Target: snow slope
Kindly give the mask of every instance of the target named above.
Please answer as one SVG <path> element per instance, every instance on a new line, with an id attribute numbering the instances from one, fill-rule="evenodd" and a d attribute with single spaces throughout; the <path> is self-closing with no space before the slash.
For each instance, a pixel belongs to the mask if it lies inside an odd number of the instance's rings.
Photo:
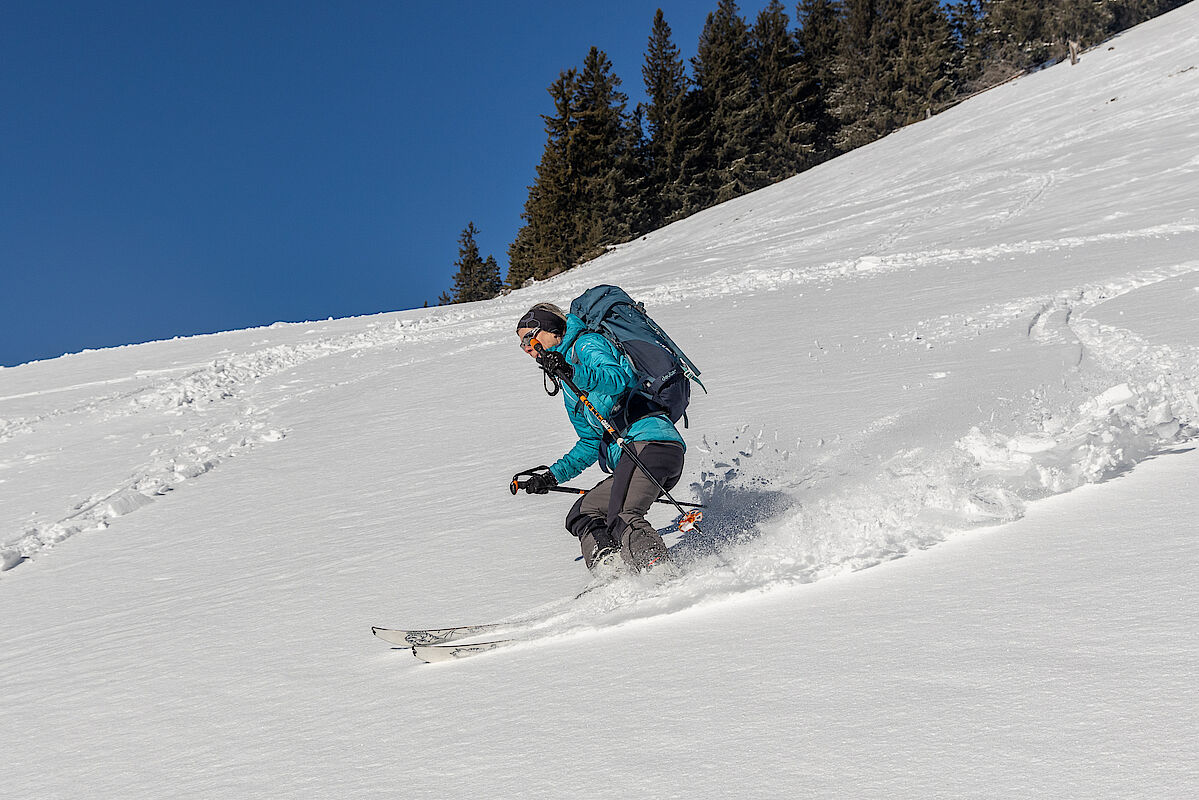
<path id="1" fill-rule="evenodd" d="M 1199 370 L 1199 7 L 1193 3 L 1063 64 L 1020 79 L 803 175 L 665 228 L 561 277 L 486 303 L 251 330 L 85 353 L 0 371 L 0 616 L 8 633 L 0 650 L 0 797 L 769 797 L 1191 797 L 1199 790 L 1198 593 L 1194 588 Z M 711 394 L 693 400 L 685 496 L 710 504 L 703 535 L 667 536 L 688 575 L 665 594 L 630 585 L 571 604 L 587 577 L 560 522 L 570 498 L 509 495 L 511 473 L 556 458 L 573 440 L 558 398 L 545 398 L 535 366 L 515 345 L 514 320 L 536 300 L 562 303 L 598 282 L 620 283 L 647 306 L 703 369 Z M 369 625 L 434 626 L 517 617 L 536 608 L 555 615 L 548 638 L 453 665 L 428 667 L 370 637 Z"/>

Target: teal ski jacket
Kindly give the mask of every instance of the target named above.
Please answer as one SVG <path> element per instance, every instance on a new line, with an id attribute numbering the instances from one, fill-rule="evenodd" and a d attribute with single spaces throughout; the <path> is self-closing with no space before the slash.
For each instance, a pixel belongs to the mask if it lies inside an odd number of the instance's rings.
<path id="1" fill-rule="evenodd" d="M 567 315 L 565 332 L 561 343 L 550 349 L 563 353 L 574 371 L 573 382 L 584 392 L 600 414 L 608 418 L 615 403 L 634 385 L 636 378 L 629 363 L 603 335 L 588 331 L 582 320 L 573 315 Z M 600 448 L 606 446 L 607 463 L 614 467 L 622 455 L 620 445 L 610 439 L 605 443 L 603 426 L 568 387 L 563 384 L 562 392 L 567 413 L 579 439 L 571 449 L 549 468 L 558 483 L 565 483 L 599 460 Z M 625 441 L 674 442 L 685 448 L 683 439 L 670 419 L 664 415 L 653 415 L 634 422 L 624 434 Z"/>

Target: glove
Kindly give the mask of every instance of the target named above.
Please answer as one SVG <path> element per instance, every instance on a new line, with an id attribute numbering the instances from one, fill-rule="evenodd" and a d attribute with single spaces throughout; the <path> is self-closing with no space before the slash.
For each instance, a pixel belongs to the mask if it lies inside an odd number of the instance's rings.
<path id="1" fill-rule="evenodd" d="M 524 485 L 526 492 L 532 494 L 547 494 L 551 488 L 557 486 L 558 482 L 551 472 L 547 471 L 535 474 L 526 481 Z"/>
<path id="2" fill-rule="evenodd" d="M 542 350 L 538 357 L 538 361 L 544 370 L 551 375 L 565 378 L 569 380 L 573 378 L 573 369 L 567 361 L 565 355 L 561 352 L 550 350 Z"/>

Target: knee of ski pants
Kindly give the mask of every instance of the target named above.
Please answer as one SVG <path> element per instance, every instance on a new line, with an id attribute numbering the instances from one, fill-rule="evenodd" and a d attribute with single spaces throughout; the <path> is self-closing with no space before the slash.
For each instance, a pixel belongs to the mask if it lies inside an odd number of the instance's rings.
<path id="1" fill-rule="evenodd" d="M 580 539 L 590 531 L 606 528 L 611 483 L 612 479 L 607 478 L 587 493 L 579 498 L 568 513 L 565 522 L 565 526 L 568 532 Z"/>
<path id="2" fill-rule="evenodd" d="M 665 442 L 645 442 L 637 445 L 638 455 L 644 466 L 653 474 L 653 480 L 629 463 L 621 462 L 612 478 L 613 483 L 609 493 L 609 506 L 607 512 L 608 527 L 617 538 L 633 523 L 649 525 L 644 516 L 661 493 L 654 480 L 669 492 L 681 478 L 684 460 L 683 448 L 673 443 Z"/>

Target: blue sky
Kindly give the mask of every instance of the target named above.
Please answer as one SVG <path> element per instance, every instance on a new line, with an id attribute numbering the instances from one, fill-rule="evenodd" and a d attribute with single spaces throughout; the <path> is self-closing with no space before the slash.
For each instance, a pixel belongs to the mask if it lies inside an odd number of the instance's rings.
<path id="1" fill-rule="evenodd" d="M 268 324 L 419 307 L 450 286 L 460 231 L 474 220 L 482 254 L 493 254 L 503 267 L 545 139 L 540 115 L 553 110 L 546 89 L 562 70 L 579 65 L 592 45 L 607 51 L 632 103 L 644 97 L 640 71 L 654 13 L 661 6 L 685 58 L 694 55 L 698 35 L 715 2 L 518 0 L 514 2 L 251 0 L 238 2 L 163 0 L 5 2 L 0 19 L 0 366 L 86 349 Z M 766 2 L 739 4 L 750 23 Z"/>

